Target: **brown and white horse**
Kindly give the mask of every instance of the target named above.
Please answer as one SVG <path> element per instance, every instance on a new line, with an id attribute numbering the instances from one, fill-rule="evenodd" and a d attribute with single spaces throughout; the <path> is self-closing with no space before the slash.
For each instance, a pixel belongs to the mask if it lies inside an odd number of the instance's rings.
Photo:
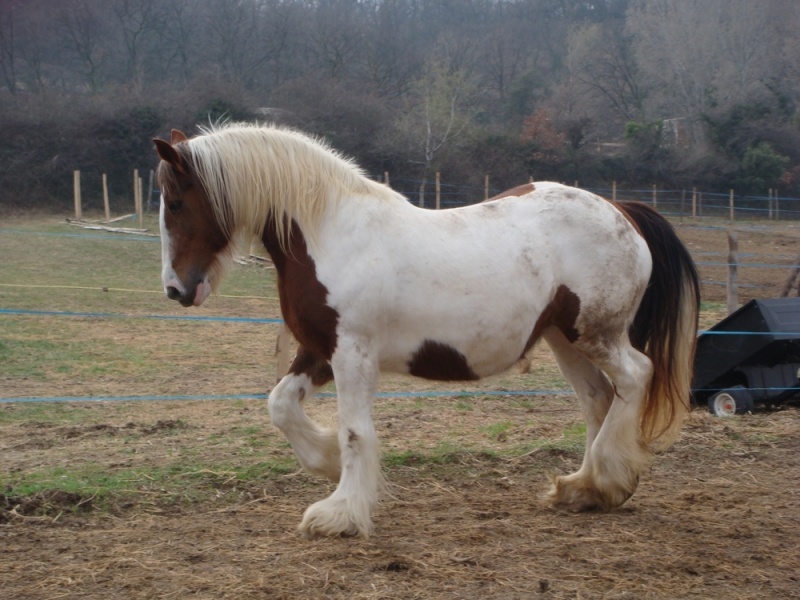
<path id="1" fill-rule="evenodd" d="M 202 304 L 219 283 L 240 241 L 261 238 L 276 267 L 281 309 L 287 325 L 301 346 L 289 372 L 272 391 L 267 402 L 273 423 L 285 433 L 303 467 L 339 483 L 333 494 L 307 508 L 299 529 L 306 535 L 369 535 L 382 477 L 371 407 L 381 371 L 401 372 L 435 380 L 473 380 L 509 369 L 542 337 L 547 341 L 579 400 L 588 423 L 585 456 L 578 472 L 554 479 L 549 502 L 572 510 L 611 509 L 624 503 L 634 492 L 655 451 L 673 442 L 687 409 L 699 301 L 698 280 L 692 260 L 666 220 L 644 204 L 614 204 L 588 192 L 553 183 L 528 184 L 478 205 L 439 211 L 418 209 L 393 190 L 366 178 L 360 169 L 318 140 L 292 130 L 247 124 L 231 124 L 206 129 L 192 140 L 175 130 L 170 141 L 154 140 L 160 159 L 162 274 L 166 295 L 186 306 Z M 306 416 L 301 404 L 334 378 L 338 397 L 338 431 L 323 428 Z"/>

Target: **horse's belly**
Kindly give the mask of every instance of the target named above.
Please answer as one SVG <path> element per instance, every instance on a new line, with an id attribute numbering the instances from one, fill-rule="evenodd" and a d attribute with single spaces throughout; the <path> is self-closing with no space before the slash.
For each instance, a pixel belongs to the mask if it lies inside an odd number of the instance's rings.
<path id="1" fill-rule="evenodd" d="M 426 379 L 441 381 L 472 381 L 506 371 L 518 361 L 522 353 L 512 354 L 507 353 L 503 356 L 477 357 L 465 355 L 452 346 L 431 341 L 427 341 L 419 346 L 418 350 L 403 357 L 394 357 L 381 361 L 381 371 L 407 374 Z"/>
<path id="2" fill-rule="evenodd" d="M 449 381 L 474 380 L 505 371 L 516 363 L 522 355 L 533 324 L 526 328 L 520 327 L 520 322 L 512 320 L 487 326 L 473 319 L 465 319 L 459 323 L 448 323 L 452 314 L 438 320 L 422 318 L 417 319 L 415 324 L 393 329 L 382 349 L 380 364 L 383 371 L 405 373 L 428 379 Z"/>

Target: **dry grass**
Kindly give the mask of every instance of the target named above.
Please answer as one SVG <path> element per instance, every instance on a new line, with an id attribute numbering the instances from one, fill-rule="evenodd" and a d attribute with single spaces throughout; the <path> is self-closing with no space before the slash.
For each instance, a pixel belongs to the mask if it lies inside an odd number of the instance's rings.
<path id="1" fill-rule="evenodd" d="M 392 495 L 383 500 L 375 516 L 377 531 L 371 539 L 302 540 L 293 530 L 306 506 L 330 493 L 331 485 L 293 469 L 260 472 L 241 479 L 233 468 L 292 456 L 255 402 L 125 403 L 71 406 L 85 416 L 75 424 L 44 426 L 47 420 L 12 422 L 3 427 L 4 457 L 28 472 L 43 464 L 98 464 L 103 471 L 126 470 L 137 473 L 128 493 L 118 492 L 100 502 L 90 489 L 74 495 L 49 492 L 27 498 L 29 505 L 2 512 L 4 548 L 0 568 L 5 592 L 16 598 L 265 598 L 532 598 L 761 598 L 793 597 L 800 560 L 798 547 L 799 413 L 792 409 L 721 421 L 703 412 L 693 413 L 681 441 L 658 461 L 627 506 L 612 513 L 566 514 L 546 509 L 539 499 L 550 474 L 576 469 L 583 453 L 569 433 L 581 419 L 576 406 L 565 398 L 540 397 L 533 406 L 514 405 L 514 398 L 476 398 L 470 411 L 452 405 L 418 406 L 412 401 L 390 401 L 377 415 Z M 191 471 L 177 470 L 171 477 L 155 480 L 156 469 L 191 460 Z M 263 428 L 261 450 L 247 446 L 247 426 Z M 510 422 L 504 436 L 492 436 L 486 425 Z M 444 435 L 448 446 L 435 443 Z"/>

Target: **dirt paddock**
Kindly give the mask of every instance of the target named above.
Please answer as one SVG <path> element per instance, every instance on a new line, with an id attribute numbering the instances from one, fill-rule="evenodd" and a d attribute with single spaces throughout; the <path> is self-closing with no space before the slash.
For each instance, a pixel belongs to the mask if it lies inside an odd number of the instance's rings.
<path id="1" fill-rule="evenodd" d="M 729 419 L 712 418 L 704 409 L 693 412 L 678 443 L 659 458 L 625 506 L 610 513 L 572 514 L 551 510 L 541 501 L 551 475 L 575 471 L 583 457 L 583 418 L 571 395 L 475 395 L 453 398 L 381 398 L 375 404 L 375 420 L 382 443 L 388 488 L 374 516 L 376 531 L 372 538 L 304 540 L 295 532 L 305 507 L 331 493 L 332 485 L 299 470 L 285 439 L 269 424 L 263 400 L 25 403 L 0 404 L 0 468 L 8 487 L 0 490 L 0 597 L 10 599 L 105 598 L 300 599 L 333 598 L 392 599 L 680 599 L 685 598 L 772 599 L 800 597 L 800 410 L 790 406 Z M 755 227 L 740 232 L 740 250 L 750 262 L 790 264 L 797 252 L 798 231 Z M 0 374 L 4 396 L 65 395 L 81 388 L 69 375 L 35 378 Z M 726 241 L 719 231 L 678 227 L 698 262 L 725 262 Z M 776 296 L 788 271 L 740 270 L 742 299 Z M 700 264 L 704 302 L 724 302 L 725 267 Z M 133 393 L 125 376 L 97 378 L 97 394 Z M 49 485 L 26 494 L 10 486 L 44 470 Z M 160 378 L 158 392 L 180 379 L 180 393 L 192 390 L 191 369 Z M 332 398 L 321 398 L 311 409 L 316 419 L 327 420 L 335 408 Z M 237 374 L 207 370 L 202 381 L 235 385 Z M 250 365 L 247 376 L 256 379 L 257 369 Z M 704 316 L 707 326 L 719 316 Z"/>
<path id="2" fill-rule="evenodd" d="M 131 476 L 130 493 L 96 507 L 90 493 L 47 492 L 25 499 L 2 497 L 0 577 L 6 598 L 584 598 L 798 598 L 800 566 L 800 415 L 795 408 L 723 420 L 695 411 L 679 443 L 659 459 L 631 501 L 613 513 L 568 514 L 547 509 L 540 500 L 550 474 L 567 472 L 580 465 L 580 445 L 561 444 L 557 435 L 582 419 L 571 398 L 543 397 L 522 405 L 507 397 L 475 400 L 465 421 L 475 424 L 505 419 L 512 424 L 503 436 L 485 436 L 485 451 L 454 450 L 432 454 L 436 438 L 457 415 L 453 407 L 411 409 L 402 403 L 376 414 L 381 437 L 394 437 L 406 460 L 385 469 L 391 486 L 375 515 L 376 533 L 371 539 L 302 540 L 294 530 L 306 506 L 331 492 L 330 485 L 300 472 L 262 475 L 244 483 L 230 473 L 204 474 L 202 499 L 175 496 L 180 480 L 162 489 L 143 477 Z M 111 411 L 102 405 L 72 408 L 89 414 L 80 425 L 62 427 L 28 422 L 3 429 L 4 458 L 25 469 L 26 464 L 48 459 L 54 463 L 99 462 L 111 470 L 167 462 L 178 448 L 193 447 L 205 457 L 232 449 L 214 442 L 247 422 L 261 425 L 269 443 L 279 444 L 257 401 L 232 406 L 219 402 L 171 404 L 166 422 L 157 403 Z M 554 444 L 512 456 L 492 451 L 534 436 L 553 437 Z M 481 436 L 482 429 L 461 424 L 465 435 Z"/>

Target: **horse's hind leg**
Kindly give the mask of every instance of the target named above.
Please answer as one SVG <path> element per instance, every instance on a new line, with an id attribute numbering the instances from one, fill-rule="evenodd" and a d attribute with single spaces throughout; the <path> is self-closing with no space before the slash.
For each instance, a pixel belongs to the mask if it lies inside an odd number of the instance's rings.
<path id="1" fill-rule="evenodd" d="M 582 467 L 572 478 L 584 477 L 586 469 L 590 464 L 589 456 L 591 449 L 609 410 L 614 396 L 614 390 L 605 374 L 593 364 L 568 341 L 562 332 L 556 328 L 550 328 L 542 334 L 553 352 L 561 372 L 571 385 L 580 403 L 587 423 L 585 452 Z"/>
<path id="2" fill-rule="evenodd" d="M 613 384 L 613 401 L 593 440 L 587 439 L 587 447 L 581 468 L 572 475 L 556 478 L 550 497 L 551 503 L 573 510 L 585 510 L 600 508 L 607 510 L 621 505 L 633 494 L 638 484 L 639 477 L 651 464 L 651 453 L 642 442 L 640 432 L 640 417 L 652 372 L 652 364 L 646 356 L 632 347 L 625 336 L 616 346 L 589 357 Z M 587 438 L 590 437 L 593 424 L 588 416 Z"/>
<path id="3" fill-rule="evenodd" d="M 286 436 L 302 466 L 310 473 L 322 475 L 335 482 L 339 481 L 341 471 L 340 460 L 340 450 L 337 431 L 321 427 L 307 416 L 302 406 L 303 401 L 313 396 L 317 388 L 332 380 L 333 375 L 328 364 L 300 347 L 288 373 L 270 393 L 268 404 L 271 420 Z"/>

